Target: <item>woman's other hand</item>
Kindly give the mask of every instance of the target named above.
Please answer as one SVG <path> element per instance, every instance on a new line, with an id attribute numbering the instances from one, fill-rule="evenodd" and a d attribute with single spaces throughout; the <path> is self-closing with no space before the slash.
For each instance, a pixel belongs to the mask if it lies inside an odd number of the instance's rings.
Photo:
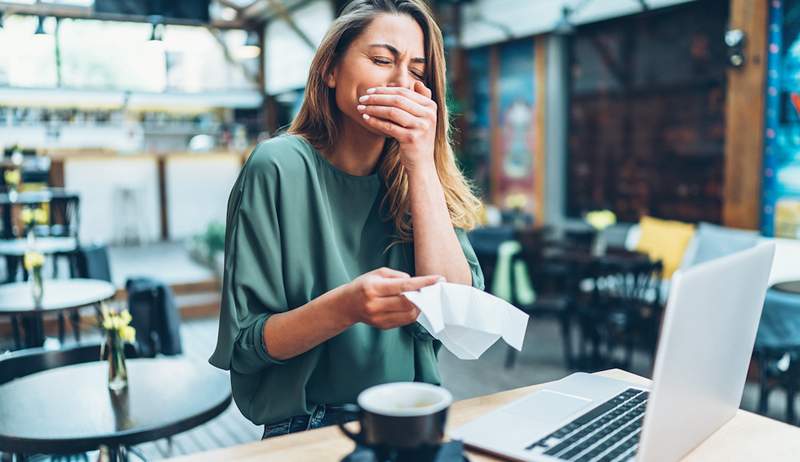
<path id="1" fill-rule="evenodd" d="M 419 314 L 419 309 L 401 293 L 417 290 L 445 279 L 437 275 L 414 277 L 402 272 L 387 268 L 381 268 L 364 274 L 343 287 L 344 302 L 342 306 L 346 307 L 348 317 L 351 323 L 362 322 L 381 329 L 388 329 L 402 326 L 415 322 Z"/>
<path id="2" fill-rule="evenodd" d="M 398 141 L 401 161 L 410 172 L 420 168 L 434 168 L 433 159 L 437 122 L 437 104 L 431 99 L 432 93 L 421 81 L 415 81 L 412 89 L 396 86 L 374 88 L 367 90 L 368 94 L 361 97 L 357 108 L 368 125 L 390 137 Z"/>

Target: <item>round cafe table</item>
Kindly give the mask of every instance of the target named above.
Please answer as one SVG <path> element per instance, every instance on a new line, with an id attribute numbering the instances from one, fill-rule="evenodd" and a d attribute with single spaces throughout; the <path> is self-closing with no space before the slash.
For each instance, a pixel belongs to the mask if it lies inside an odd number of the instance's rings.
<path id="1" fill-rule="evenodd" d="M 20 282 L 0 285 L 0 315 L 15 316 L 22 316 L 25 327 L 25 339 L 24 344 L 30 347 L 43 345 L 44 337 L 42 322 L 42 314 L 49 312 L 55 312 L 95 305 L 103 301 L 113 298 L 116 292 L 114 285 L 106 281 L 89 279 L 44 279 L 44 293 L 41 303 L 37 305 L 33 298 L 29 282 Z M 18 332 L 14 332 L 15 342 L 17 346 L 21 344 Z"/>
<path id="2" fill-rule="evenodd" d="M 104 361 L 61 367 L 23 377 L 0 386 L 0 451 L 27 454 L 70 454 L 95 450 L 101 445 L 108 446 L 112 460 L 127 460 L 127 447 L 171 436 L 198 426 L 221 414 L 231 403 L 230 381 L 227 374 L 205 363 L 200 363 L 178 358 L 132 359 L 127 360 L 129 386 L 117 395 L 107 389 L 108 364 Z"/>
<path id="3" fill-rule="evenodd" d="M 13 238 L 11 239 L 0 239 L 0 256 L 6 256 L 7 275 L 6 282 L 14 282 L 17 278 L 18 268 L 26 252 L 30 249 L 31 245 L 26 238 Z M 77 238 L 72 237 L 39 237 L 35 239 L 34 249 L 44 255 L 50 255 L 63 254 L 75 251 L 78 246 Z M 56 274 L 57 264 L 54 267 L 54 275 Z"/>
<path id="4" fill-rule="evenodd" d="M 35 250 L 45 255 L 50 254 L 70 252 L 76 250 L 77 246 L 77 240 L 73 237 L 38 237 L 35 241 Z M 13 239 L 4 239 L 0 240 L 0 255 L 5 256 L 23 257 L 30 246 L 26 238 L 17 238 Z"/>

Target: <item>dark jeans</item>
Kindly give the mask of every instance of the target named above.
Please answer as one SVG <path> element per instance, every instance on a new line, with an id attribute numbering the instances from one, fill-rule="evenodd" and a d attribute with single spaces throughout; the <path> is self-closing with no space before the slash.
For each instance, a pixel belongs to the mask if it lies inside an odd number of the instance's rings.
<path id="1" fill-rule="evenodd" d="M 278 436 L 334 425 L 340 422 L 348 422 L 356 419 L 355 415 L 351 413 L 343 411 L 341 406 L 323 405 L 318 405 L 311 415 L 303 415 L 295 416 L 280 422 L 265 425 L 262 439 Z"/>

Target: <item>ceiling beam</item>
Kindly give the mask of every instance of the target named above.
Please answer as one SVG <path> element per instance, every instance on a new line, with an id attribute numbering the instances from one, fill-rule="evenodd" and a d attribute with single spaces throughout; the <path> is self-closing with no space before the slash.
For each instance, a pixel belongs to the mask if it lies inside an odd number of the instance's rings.
<path id="1" fill-rule="evenodd" d="M 92 8 L 66 5 L 44 4 L 40 3 L 27 5 L 0 1 L 0 12 L 6 15 L 16 15 L 51 16 L 60 18 L 101 20 L 110 21 L 151 23 L 150 17 L 145 15 L 133 15 L 95 12 Z M 219 29 L 242 29 L 245 25 L 239 20 L 232 21 L 214 20 L 207 22 L 197 20 L 173 18 L 163 18 L 162 23 L 170 25 L 198 26 Z"/>

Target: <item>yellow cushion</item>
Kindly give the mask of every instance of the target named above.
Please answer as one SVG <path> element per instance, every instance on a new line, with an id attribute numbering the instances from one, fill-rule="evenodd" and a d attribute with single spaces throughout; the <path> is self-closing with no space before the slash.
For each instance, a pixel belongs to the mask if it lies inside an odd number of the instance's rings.
<path id="1" fill-rule="evenodd" d="M 688 245 L 694 234 L 694 226 L 684 222 L 663 220 L 645 216 L 640 220 L 641 236 L 635 250 L 648 254 L 652 260 L 661 260 L 663 265 L 663 277 L 668 280 L 678 268 Z"/>

